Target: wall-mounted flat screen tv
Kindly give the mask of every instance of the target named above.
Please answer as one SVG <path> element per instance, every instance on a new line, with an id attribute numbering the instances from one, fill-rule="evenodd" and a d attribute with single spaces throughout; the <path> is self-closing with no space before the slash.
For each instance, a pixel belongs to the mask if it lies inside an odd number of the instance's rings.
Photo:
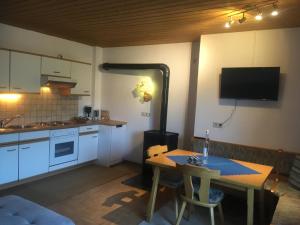
<path id="1" fill-rule="evenodd" d="M 269 100 L 274 101 L 278 100 L 279 81 L 280 73 L 280 67 L 242 67 L 238 68 L 222 68 L 221 78 L 220 83 L 220 98 L 238 99 Z"/>

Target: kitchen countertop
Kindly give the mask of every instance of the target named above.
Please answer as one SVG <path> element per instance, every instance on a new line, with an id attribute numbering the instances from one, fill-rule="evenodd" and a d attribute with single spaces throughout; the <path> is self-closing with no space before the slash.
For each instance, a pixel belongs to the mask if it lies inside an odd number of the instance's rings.
<path id="1" fill-rule="evenodd" d="M 69 128 L 74 128 L 82 126 L 97 125 L 116 126 L 125 125 L 128 123 L 124 121 L 110 120 L 91 120 L 84 122 L 66 121 L 67 124 L 63 125 L 47 126 L 38 126 L 27 128 L 16 128 L 18 129 L 10 128 L 0 128 L 0 135 L 3 134 L 19 133 L 36 131 L 45 130 L 51 130 Z"/>

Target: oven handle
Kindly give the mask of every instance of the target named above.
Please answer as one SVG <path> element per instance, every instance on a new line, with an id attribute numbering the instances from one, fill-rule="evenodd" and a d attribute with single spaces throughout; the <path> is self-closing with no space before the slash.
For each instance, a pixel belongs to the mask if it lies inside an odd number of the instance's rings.
<path id="1" fill-rule="evenodd" d="M 77 135 L 66 135 L 62 136 L 52 136 L 50 137 L 50 141 L 53 140 L 67 139 L 71 138 L 72 140 L 72 138 L 75 139 L 79 136 Z"/>
<path id="2" fill-rule="evenodd" d="M 89 132 L 85 132 L 79 133 L 79 136 L 82 136 L 94 134 L 98 134 L 98 131 L 91 131 Z"/>

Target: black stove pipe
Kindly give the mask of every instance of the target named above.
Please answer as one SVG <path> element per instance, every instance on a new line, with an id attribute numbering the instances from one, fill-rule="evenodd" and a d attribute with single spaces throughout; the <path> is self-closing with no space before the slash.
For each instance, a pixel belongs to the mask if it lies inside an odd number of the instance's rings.
<path id="1" fill-rule="evenodd" d="M 161 105 L 160 126 L 160 133 L 164 135 L 166 133 L 167 115 L 168 101 L 169 83 L 170 71 L 169 67 L 165 64 L 123 64 L 107 63 L 102 64 L 102 68 L 106 70 L 115 69 L 136 70 L 149 70 L 147 69 L 156 70 L 160 70 L 162 73 L 163 79 L 162 98 Z"/>

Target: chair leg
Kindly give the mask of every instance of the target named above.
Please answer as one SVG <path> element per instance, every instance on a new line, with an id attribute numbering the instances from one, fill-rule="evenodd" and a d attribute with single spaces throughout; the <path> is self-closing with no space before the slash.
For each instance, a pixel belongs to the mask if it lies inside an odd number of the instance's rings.
<path id="1" fill-rule="evenodd" d="M 223 212 L 222 205 L 223 204 L 219 203 L 218 208 L 220 216 L 221 222 L 222 225 L 224 225 L 224 216 Z"/>
<path id="2" fill-rule="evenodd" d="M 211 221 L 211 225 L 215 225 L 214 216 L 214 208 L 212 207 L 210 207 L 210 213 Z"/>
<path id="3" fill-rule="evenodd" d="M 178 217 L 178 210 L 179 212 L 178 207 L 178 197 L 176 194 L 174 197 L 175 206 L 175 210 L 176 218 Z"/>
<path id="4" fill-rule="evenodd" d="M 185 201 L 183 201 L 179 214 L 179 216 L 178 216 L 176 221 L 176 225 L 179 225 L 183 215 L 187 202 Z"/>
<path id="5" fill-rule="evenodd" d="M 192 213 L 193 207 L 193 205 L 192 204 L 188 204 L 187 207 L 187 215 L 186 219 L 189 221 L 190 218 Z"/>

